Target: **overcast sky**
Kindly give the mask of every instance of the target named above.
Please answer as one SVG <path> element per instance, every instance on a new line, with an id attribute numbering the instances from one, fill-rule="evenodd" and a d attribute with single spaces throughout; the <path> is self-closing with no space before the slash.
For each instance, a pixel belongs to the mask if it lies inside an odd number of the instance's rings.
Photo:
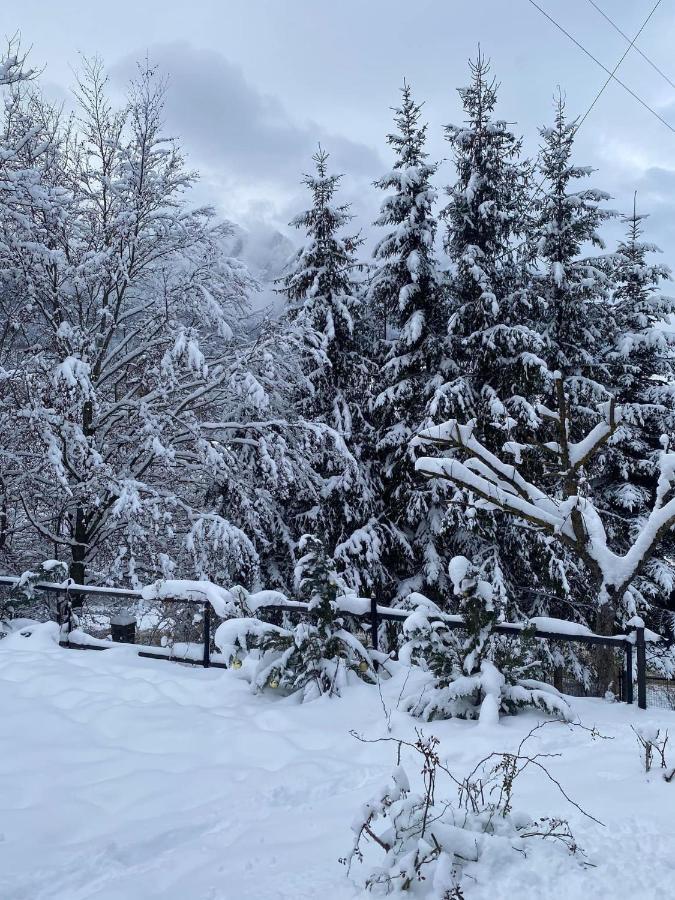
<path id="1" fill-rule="evenodd" d="M 371 218 L 379 198 L 367 185 L 391 165 L 385 138 L 403 78 L 409 80 L 430 122 L 430 150 L 437 159 L 448 154 L 441 127 L 462 118 L 456 88 L 467 81 L 467 61 L 480 42 L 501 85 L 499 114 L 524 135 L 528 151 L 536 149 L 537 127 L 551 119 L 553 93 L 558 84 L 565 90 L 570 114 L 583 114 L 607 76 L 532 6 L 529 0 L 285 0 L 91 0 L 21 0 L 2 16 L 6 35 L 19 30 L 24 44 L 32 46 L 31 63 L 45 66 L 43 81 L 55 97 L 69 90 L 80 53 L 103 57 L 117 85 L 133 72 L 133 60 L 148 57 L 170 76 L 166 113 L 169 131 L 181 137 L 192 164 L 202 172 L 200 196 L 213 202 L 222 213 L 254 229 L 262 223 L 281 228 L 305 203 L 298 177 L 309 168 L 317 140 L 331 153 L 336 169 L 345 173 L 344 196 L 353 201 L 359 220 Z M 675 268 L 675 135 L 615 84 L 609 85 L 577 136 L 577 162 L 599 168 L 593 183 L 614 195 L 613 208 L 628 209 L 636 189 L 640 210 L 651 213 L 651 235 L 665 250 L 665 260 Z M 543 7 L 608 67 L 612 69 L 628 45 L 586 0 L 537 0 Z M 616 74 L 675 127 L 675 90 L 632 50 Z M 662 2 L 637 43 L 674 82 L 675 6 Z M 653 7 L 655 0 L 595 0 L 631 38 Z M 452 177 L 447 165 L 440 180 Z"/>

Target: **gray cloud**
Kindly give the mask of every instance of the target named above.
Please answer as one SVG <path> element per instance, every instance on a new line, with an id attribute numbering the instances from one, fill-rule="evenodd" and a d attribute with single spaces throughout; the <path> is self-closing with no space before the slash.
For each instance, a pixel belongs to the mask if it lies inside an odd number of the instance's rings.
<path id="1" fill-rule="evenodd" d="M 47 15 L 44 0 L 24 0 L 8 9 L 7 32 L 20 29 L 32 46 L 36 64 L 47 63 L 47 78 L 65 86 L 71 79 L 78 52 L 99 53 L 110 62 L 124 57 L 114 69 L 118 84 L 132 72 L 132 59 L 147 55 L 171 76 L 167 105 L 168 129 L 180 138 L 203 177 L 198 196 L 247 226 L 255 222 L 277 229 L 307 203 L 299 180 L 319 139 L 331 153 L 334 170 L 346 172 L 340 196 L 354 201 L 359 223 L 367 230 L 380 199 L 368 183 L 389 166 L 390 154 L 384 143 L 401 79 L 408 78 L 430 121 L 429 150 L 435 159 L 449 155 L 441 125 L 463 119 L 455 87 L 467 82 L 467 61 L 480 41 L 501 84 L 498 112 L 524 134 L 527 153 L 537 150 L 537 126 L 552 119 L 551 96 L 559 83 L 567 93 L 569 115 L 583 115 L 606 80 L 606 74 L 531 5 L 493 0 L 470 4 L 449 3 L 445 0 L 367 0 L 344 0 L 340 4 L 301 0 L 284 3 L 277 0 L 191 0 L 190 4 L 169 0 L 116 0 L 115 13 L 101 29 L 100 12 L 90 0 L 69 0 Z M 653 236 L 671 258 L 675 253 L 675 231 L 668 198 L 674 194 L 668 177 L 674 137 L 618 85 L 609 84 L 577 135 L 576 161 L 600 168 L 592 182 L 611 191 L 616 209 L 628 209 L 634 188 L 639 190 Z M 604 64 L 612 68 L 626 50 L 626 43 L 590 6 L 542 0 L 542 5 Z M 672 123 L 672 89 L 632 50 L 621 63 L 620 77 Z M 638 38 L 642 49 L 673 77 L 669 61 L 675 26 L 675 13 L 664 3 Z M 627 34 L 635 35 L 647 12 L 632 0 L 613 0 L 602 4 Z M 439 186 L 452 177 L 450 165 L 439 171 Z"/>
<path id="2" fill-rule="evenodd" d="M 180 137 L 196 165 L 204 171 L 205 180 L 233 188 L 238 185 L 255 183 L 265 188 L 270 199 L 267 205 L 277 209 L 294 196 L 302 173 L 311 170 L 311 158 L 319 142 L 330 152 L 333 170 L 348 173 L 351 180 L 372 179 L 381 171 L 383 165 L 376 152 L 363 143 L 329 131 L 314 122 L 295 120 L 279 98 L 260 91 L 247 80 L 239 66 L 229 61 L 217 51 L 198 49 L 185 42 L 154 45 L 148 51 L 149 58 L 169 80 L 166 98 L 166 115 L 168 128 Z M 128 55 L 111 69 L 112 76 L 118 84 L 133 75 L 136 60 L 146 54 Z M 265 200 L 254 196 L 250 205 L 258 214 L 265 213 Z"/>

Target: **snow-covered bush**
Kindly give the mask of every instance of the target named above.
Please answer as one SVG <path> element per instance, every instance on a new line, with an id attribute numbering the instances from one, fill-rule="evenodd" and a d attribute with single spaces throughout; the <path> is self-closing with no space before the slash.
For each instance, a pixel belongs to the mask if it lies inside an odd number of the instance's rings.
<path id="1" fill-rule="evenodd" d="M 252 654 L 255 660 L 251 683 L 256 691 L 267 687 L 278 688 L 287 693 L 299 694 L 303 701 L 314 699 L 323 694 L 336 695 L 346 685 L 350 671 L 365 681 L 374 682 L 375 676 L 370 653 L 357 637 L 347 629 L 339 602 L 352 593 L 338 574 L 319 540 L 305 535 L 300 542 L 301 557 L 296 570 L 296 581 L 300 597 L 308 601 L 309 619 L 294 625 L 274 625 L 256 618 L 236 618 L 223 622 L 217 630 L 215 640 L 218 647 L 234 666 L 238 666 L 243 655 Z M 279 594 L 280 602 L 287 599 Z"/>
<path id="2" fill-rule="evenodd" d="M 482 578 L 479 569 L 462 556 L 456 556 L 450 563 L 449 571 L 459 602 L 459 611 L 465 627 L 457 632 L 458 617 L 448 615 L 429 599 L 415 593 L 407 599 L 412 614 L 404 621 L 399 659 L 410 664 L 417 664 L 429 672 L 429 680 L 422 692 L 406 699 L 409 711 L 427 720 L 446 717 L 479 718 L 481 722 L 497 722 L 500 713 L 512 714 L 522 707 L 534 706 L 568 720 L 571 716 L 570 708 L 561 695 L 552 687 L 526 677 L 527 673 L 538 665 L 531 647 L 531 636 L 526 629 L 519 638 L 500 637 L 494 630 L 498 617 L 491 584 Z"/>
<path id="3" fill-rule="evenodd" d="M 470 774 L 463 778 L 456 777 L 441 760 L 438 738 L 418 733 L 414 743 L 387 738 L 397 744 L 398 761 L 390 779 L 362 806 L 351 825 L 355 836 L 352 849 L 343 861 L 350 869 L 354 861 L 364 862 L 364 845 L 371 841 L 385 852 L 380 864 L 371 868 L 365 879 L 365 887 L 379 894 L 418 889 L 420 895 L 440 900 L 461 900 L 463 875 L 468 867 L 473 872 L 487 850 L 497 850 L 515 860 L 525 856 L 525 843 L 536 839 L 561 845 L 583 865 L 586 861 L 565 819 L 557 817 L 534 818 L 513 808 L 515 783 L 526 769 L 533 768 L 544 774 L 558 789 L 563 797 L 587 817 L 597 821 L 571 800 L 541 762 L 541 754 L 528 754 L 524 745 L 541 724 L 525 737 L 514 753 L 493 753 L 481 760 Z M 400 758 L 404 749 L 414 753 L 420 764 L 421 790 L 414 790 Z"/>

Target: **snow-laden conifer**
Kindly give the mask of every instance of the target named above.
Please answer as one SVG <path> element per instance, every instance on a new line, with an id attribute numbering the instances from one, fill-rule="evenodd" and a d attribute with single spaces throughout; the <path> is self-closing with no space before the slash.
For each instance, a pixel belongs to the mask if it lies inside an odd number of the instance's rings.
<path id="1" fill-rule="evenodd" d="M 457 556 L 450 561 L 449 573 L 458 601 L 458 609 L 464 628 L 456 631 L 457 619 L 445 613 L 434 603 L 419 595 L 412 595 L 406 602 L 413 610 L 403 626 L 400 658 L 411 664 L 418 664 L 429 673 L 429 683 L 406 699 L 406 705 L 414 714 L 426 719 L 454 717 L 477 718 L 486 723 L 495 723 L 502 713 L 511 714 L 526 706 L 535 706 L 566 719 L 571 715 L 568 705 L 558 693 L 547 685 L 530 678 L 537 673 L 538 665 L 527 630 L 518 638 L 502 638 L 494 630 L 503 611 L 491 583 L 483 578 L 483 572 L 465 557 Z"/>
<path id="2" fill-rule="evenodd" d="M 395 594 L 401 596 L 414 589 L 439 597 L 447 590 L 445 537 L 441 531 L 447 503 L 436 485 L 423 484 L 414 471 L 414 453 L 409 444 L 417 431 L 433 421 L 437 393 L 446 372 L 447 306 L 434 246 L 437 226 L 433 208 L 437 193 L 431 182 L 437 167 L 429 159 L 425 148 L 427 126 L 420 121 L 422 106 L 414 101 L 410 86 L 404 83 L 401 102 L 394 115 L 396 130 L 386 138 L 396 157 L 392 170 L 375 183 L 387 193 L 375 224 L 387 230 L 374 249 L 376 264 L 369 291 L 369 302 L 377 324 L 382 369 L 376 382 L 373 406 L 377 432 L 376 456 L 382 484 L 383 517 L 391 526 L 390 535 L 395 539 L 387 549 L 387 569 Z"/>
<path id="3" fill-rule="evenodd" d="M 251 682 L 254 690 L 259 691 L 267 688 L 297 695 L 304 701 L 315 699 L 324 694 L 331 696 L 340 694 L 352 675 L 372 683 L 376 677 L 369 652 L 348 626 L 340 609 L 340 601 L 354 594 L 335 569 L 333 561 L 317 538 L 305 534 L 299 543 L 301 555 L 296 568 L 296 592 L 299 599 L 307 601 L 308 617 L 296 625 L 287 624 L 279 626 L 253 618 L 233 618 L 221 624 L 216 632 L 216 644 L 232 664 L 239 666 L 242 659 L 251 655 Z"/>
<path id="4" fill-rule="evenodd" d="M 623 409 L 622 421 L 597 462 L 591 487 L 597 502 L 613 514 L 607 525 L 615 546 L 626 550 L 644 526 L 659 475 L 659 456 L 664 444 L 671 444 L 675 426 L 675 396 L 672 383 L 674 337 L 669 319 L 675 311 L 675 301 L 662 293 L 662 282 L 670 280 L 670 270 L 664 264 L 651 260 L 660 248 L 642 239 L 646 215 L 639 215 L 635 204 L 632 213 L 621 218 L 626 231 L 610 264 L 612 283 L 612 317 L 615 324 L 615 340 L 604 345 L 603 354 L 609 376 L 609 389 Z M 658 627 L 669 625 L 661 617 L 675 588 L 672 537 L 667 535 L 657 554 L 653 556 L 641 577 L 635 581 L 617 611 L 617 625 L 621 625 L 638 613 Z"/>
<path id="5" fill-rule="evenodd" d="M 495 450 L 507 446 L 518 457 L 523 436 L 538 422 L 537 391 L 541 379 L 543 342 L 538 326 L 537 313 L 527 292 L 525 230 L 530 167 L 521 159 L 521 142 L 505 122 L 495 116 L 498 86 L 491 76 L 489 62 L 480 54 L 470 65 L 470 84 L 459 90 L 464 112 L 465 123 L 445 128 L 454 159 L 457 177 L 448 189 L 449 201 L 442 215 L 446 223 L 445 248 L 450 260 L 448 354 L 450 365 L 436 403 L 436 421 L 446 413 L 463 420 L 471 417 L 484 440 Z M 454 552 L 465 555 L 486 571 L 502 603 L 513 602 L 525 582 L 520 557 L 523 536 L 497 512 L 474 502 L 470 492 L 455 491 L 450 505 L 448 530 L 452 537 Z"/>
<path id="6" fill-rule="evenodd" d="M 305 530 L 320 535 L 329 553 L 334 556 L 348 581 L 356 589 L 368 589 L 379 579 L 381 530 L 374 518 L 376 495 L 373 491 L 365 446 L 370 428 L 366 406 L 372 367 L 369 358 L 371 335 L 357 279 L 358 264 L 355 251 L 360 242 L 358 235 L 345 235 L 343 231 L 352 218 L 349 207 L 334 200 L 342 176 L 328 172 L 328 154 L 321 147 L 313 157 L 317 171 L 303 180 L 311 195 L 312 205 L 290 223 L 306 233 L 305 241 L 282 280 L 280 290 L 287 298 L 286 318 L 303 336 L 305 369 L 309 389 L 299 408 L 303 416 L 332 429 L 335 441 L 324 443 L 310 464 L 323 475 L 323 485 L 313 504 L 298 514 Z"/>

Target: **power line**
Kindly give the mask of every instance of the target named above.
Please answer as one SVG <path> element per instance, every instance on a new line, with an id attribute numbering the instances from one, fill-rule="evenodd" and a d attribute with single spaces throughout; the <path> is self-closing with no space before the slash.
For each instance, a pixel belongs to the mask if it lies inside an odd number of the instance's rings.
<path id="1" fill-rule="evenodd" d="M 615 76 L 616 72 L 655 12 L 662 0 L 658 0 L 632 40 L 628 39 L 630 42 L 628 47 L 620 58 L 595 96 L 587 109 L 576 125 L 573 132 L 572 137 L 576 136 L 581 126 L 593 109 L 609 83 Z M 527 214 L 534 204 L 546 181 L 545 175 L 535 187 L 523 211 L 523 215 Z M 495 261 L 498 261 L 508 254 L 517 250 L 528 243 L 527 239 L 497 256 Z M 539 9 L 540 9 L 535 2 L 534 5 Z M 610 72 L 606 68 L 605 71 Z"/>
<path id="2" fill-rule="evenodd" d="M 534 0 L 527 0 L 533 6 L 584 53 L 610 76 L 610 80 L 614 80 L 642 106 L 654 116 L 673 133 L 675 133 L 675 128 L 657 112 L 644 100 L 621 80 L 601 62 L 583 45 L 550 15 Z M 661 0 L 658 0 L 655 9 L 660 5 Z M 650 18 L 655 10 L 652 10 L 648 18 Z"/>
<path id="3" fill-rule="evenodd" d="M 607 86 L 614 77 L 616 72 L 630 51 L 635 45 L 636 41 L 663 0 L 657 0 L 657 1 L 638 31 L 630 42 L 624 53 L 616 64 L 589 107 L 577 125 L 574 131 L 575 135 L 604 92 Z"/>
<path id="4" fill-rule="evenodd" d="M 633 47 L 640 56 L 668 83 L 671 87 L 675 89 L 675 82 L 654 63 L 642 50 L 642 49 L 633 42 Z M 611 17 L 592 0 L 588 0 L 591 6 L 626 40 L 631 41 L 628 36 L 611 18 Z"/>

